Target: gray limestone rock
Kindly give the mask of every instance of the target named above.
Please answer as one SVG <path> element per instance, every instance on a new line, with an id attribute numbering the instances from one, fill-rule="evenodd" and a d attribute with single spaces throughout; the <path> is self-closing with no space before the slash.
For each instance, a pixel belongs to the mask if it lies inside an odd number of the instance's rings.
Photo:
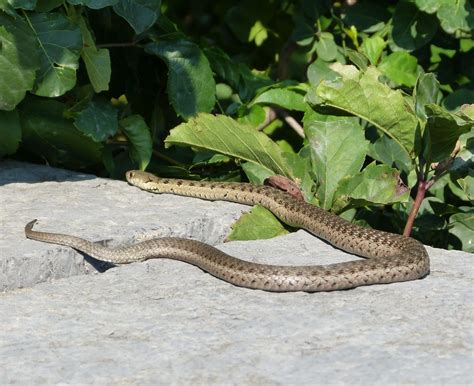
<path id="1" fill-rule="evenodd" d="M 270 293 L 239 288 L 217 279 L 195 267 L 177 261 L 155 260 L 112 268 L 102 273 L 84 264 L 82 255 L 68 248 L 26 240 L 23 233 L 23 226 L 33 218 L 39 218 L 38 229 L 75 234 L 113 246 L 165 235 L 189 237 L 213 244 L 230 254 L 249 260 L 277 264 L 310 264 L 342 261 L 356 258 L 335 249 L 304 231 L 269 240 L 222 243 L 231 223 L 248 207 L 231 203 L 211 202 L 168 195 L 152 195 L 120 182 L 39 166 L 3 161 L 0 165 L 0 287 L 4 292 L 0 297 L 0 383 L 37 384 L 269 384 L 473 384 L 473 278 L 471 254 L 428 248 L 432 264 L 430 275 L 421 280 L 325 293 Z"/>

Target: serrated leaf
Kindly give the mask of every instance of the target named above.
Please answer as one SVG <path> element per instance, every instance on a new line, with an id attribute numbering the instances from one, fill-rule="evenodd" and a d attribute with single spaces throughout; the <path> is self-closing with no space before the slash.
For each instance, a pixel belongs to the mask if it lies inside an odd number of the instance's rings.
<path id="1" fill-rule="evenodd" d="M 341 181 L 336 192 L 336 197 L 335 210 L 340 210 L 344 208 L 348 205 L 352 208 L 365 206 L 371 204 L 390 204 L 396 202 L 407 202 L 409 198 L 409 189 L 401 187 L 399 178 L 400 174 L 397 170 L 385 165 L 378 165 L 373 162 L 360 172 Z"/>
<path id="2" fill-rule="evenodd" d="M 449 157 L 457 141 L 461 134 L 466 133 L 474 127 L 474 121 L 468 117 L 464 118 L 454 114 L 450 113 L 439 106 L 434 104 L 426 104 L 425 109 L 428 118 L 425 128 L 429 133 L 431 145 L 431 162 L 439 162 Z"/>
<path id="3" fill-rule="evenodd" d="M 393 24 L 392 35 L 393 40 L 396 45 L 409 51 L 412 51 L 422 47 L 430 41 L 435 34 L 438 27 L 438 22 L 435 16 L 420 11 L 415 4 L 407 1 L 401 1 L 397 3 L 393 16 L 392 21 Z"/>
<path id="4" fill-rule="evenodd" d="M 170 131 L 169 135 L 165 140 L 165 146 L 168 147 L 172 145 L 191 146 L 200 149 L 208 150 L 223 154 L 258 164 L 264 167 L 273 173 L 283 175 L 291 178 L 294 177 L 294 172 L 288 162 L 279 146 L 263 133 L 257 131 L 249 126 L 241 124 L 229 117 L 220 115 L 216 116 L 208 114 L 199 114 L 198 116 L 189 120 L 189 122 L 181 124 Z"/>
<path id="5" fill-rule="evenodd" d="M 289 110 L 304 111 L 306 110 L 307 106 L 304 100 L 304 95 L 288 88 L 274 88 L 267 90 L 257 96 L 249 105 L 260 104 L 270 104 L 278 106 Z"/>
<path id="6" fill-rule="evenodd" d="M 119 0 L 113 7 L 114 11 L 128 22 L 135 31 L 136 35 L 142 33 L 150 28 L 156 21 L 160 14 L 161 0 Z"/>
<path id="7" fill-rule="evenodd" d="M 378 68 L 381 72 L 391 80 L 398 85 L 404 85 L 412 88 L 416 83 L 418 72 L 418 63 L 416 58 L 405 51 L 397 51 L 385 57 L 381 62 Z"/>
<path id="8" fill-rule="evenodd" d="M 81 132 L 90 137 L 97 142 L 101 142 L 117 133 L 118 127 L 118 111 L 108 101 L 100 99 L 91 100 L 84 109 L 77 114 L 74 121 L 74 124 Z"/>
<path id="9" fill-rule="evenodd" d="M 102 145 L 85 136 L 73 125 L 72 121 L 64 118 L 64 113 L 66 106 L 58 101 L 46 99 L 31 99 L 22 103 L 20 116 L 23 133 L 21 148 L 46 160 L 50 165 L 60 165 L 76 169 L 82 168 L 99 163 L 101 160 L 101 153 Z"/>
<path id="10" fill-rule="evenodd" d="M 120 120 L 120 126 L 123 132 L 127 137 L 130 143 L 129 153 L 132 160 L 141 170 L 145 169 L 150 161 L 152 153 L 152 140 L 149 128 L 141 115 L 132 115 Z"/>
<path id="11" fill-rule="evenodd" d="M 318 183 L 317 195 L 321 207 L 327 210 L 331 208 L 334 200 L 334 195 L 339 183 L 344 177 L 352 175 L 359 172 L 364 162 L 368 146 L 368 142 L 365 138 L 363 128 L 353 119 L 344 119 L 327 116 L 326 121 L 320 120 L 313 120 L 305 123 L 305 133 L 308 140 L 311 152 L 312 167 Z"/>
<path id="12" fill-rule="evenodd" d="M 16 106 L 25 96 L 26 92 L 32 89 L 34 83 L 36 70 L 39 66 L 38 55 L 38 48 L 29 28 L 25 22 L 20 18 L 13 19 L 0 13 L 0 110 L 13 110 Z"/>
<path id="13" fill-rule="evenodd" d="M 412 109 L 399 90 L 393 90 L 378 80 L 380 73 L 373 67 L 369 67 L 366 72 L 360 72 L 353 66 L 340 66 L 333 66 L 333 69 L 338 71 L 343 77 L 332 81 L 323 81 L 317 86 L 311 89 L 318 98 L 313 97 L 310 91 L 305 99 L 316 108 L 328 106 L 357 116 L 366 120 L 375 126 L 399 144 L 408 154 L 412 151 L 414 146 L 415 132 L 418 121 Z"/>
<path id="14" fill-rule="evenodd" d="M 424 12 L 431 14 L 436 12 L 439 8 L 443 2 L 445 0 L 415 0 L 415 3 L 418 8 L 419 9 Z"/>
<path id="15" fill-rule="evenodd" d="M 31 15 L 29 19 L 31 28 L 40 47 L 40 68 L 37 73 L 37 78 L 32 92 L 37 95 L 41 96 L 54 97 L 60 96 L 74 87 L 76 82 L 76 73 L 80 51 L 82 47 L 82 38 L 80 30 L 78 26 L 71 23 L 67 17 L 60 13 L 49 12 L 51 13 L 36 13 Z"/>
<path id="16" fill-rule="evenodd" d="M 6 155 L 9 155 L 15 153 L 17 149 L 21 139 L 21 128 L 17 109 L 13 111 L 0 111 L 0 158 Z"/>
<path id="17" fill-rule="evenodd" d="M 275 216 L 267 209 L 261 206 L 255 206 L 250 212 L 244 214 L 233 224 L 231 233 L 228 235 L 227 240 L 231 241 L 242 240 L 247 240 L 268 239 L 289 233 Z"/>
<path id="18" fill-rule="evenodd" d="M 145 47 L 146 52 L 159 56 L 166 62 L 169 72 L 168 82 L 167 86 L 169 98 L 177 114 L 187 119 L 196 115 L 200 112 L 210 112 L 214 106 L 215 102 L 215 83 L 211 69 L 208 60 L 197 45 L 191 42 L 183 40 L 179 40 L 171 42 L 148 43 Z"/>
<path id="19" fill-rule="evenodd" d="M 474 29 L 474 12 L 471 1 L 465 0 L 443 0 L 443 1 L 437 12 L 437 17 L 439 18 L 442 27 L 445 32 L 452 34 L 459 30 L 469 33 Z"/>

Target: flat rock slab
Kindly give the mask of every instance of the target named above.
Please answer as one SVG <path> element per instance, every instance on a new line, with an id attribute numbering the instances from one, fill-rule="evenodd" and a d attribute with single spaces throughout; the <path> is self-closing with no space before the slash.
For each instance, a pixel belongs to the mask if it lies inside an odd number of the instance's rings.
<path id="1" fill-rule="evenodd" d="M 108 240 L 109 245 L 129 243 L 153 236 L 176 235 L 196 238 L 215 244 L 226 252 L 249 260 L 277 264 L 310 264 L 342 261 L 355 258 L 337 250 L 303 231 L 270 240 L 221 244 L 230 223 L 247 207 L 230 203 L 210 202 L 167 195 L 154 195 L 137 190 L 120 181 L 111 181 L 40 166 L 3 162 L 0 166 L 1 246 L 2 288 L 11 290 L 0 295 L 0 383 L 36 384 L 40 383 L 123 384 L 392 384 L 473 384 L 473 279 L 471 254 L 428 248 L 432 264 L 431 274 L 423 280 L 324 293 L 270 293 L 239 288 L 217 279 L 195 267 L 177 261 L 155 260 L 112 268 L 103 273 L 78 275 L 88 270 L 81 255 L 70 249 L 23 239 L 23 225 L 35 217 L 41 219 L 37 229 L 71 233 L 95 240 Z M 55 273 L 38 275 L 39 262 L 45 259 Z M 29 279 L 28 267 L 34 268 Z M 15 275 L 21 271 L 22 282 Z"/>

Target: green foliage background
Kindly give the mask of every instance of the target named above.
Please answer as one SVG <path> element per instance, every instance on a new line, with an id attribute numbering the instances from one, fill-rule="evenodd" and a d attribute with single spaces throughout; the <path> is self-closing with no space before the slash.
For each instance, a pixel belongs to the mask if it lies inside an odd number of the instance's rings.
<path id="1" fill-rule="evenodd" d="M 299 183 L 305 199 L 360 224 L 401 233 L 421 186 L 429 188 L 414 224 L 413 236 L 430 245 L 474 251 L 474 172 L 472 167 L 474 102 L 474 12 L 469 0 L 358 1 L 352 2 L 293 0 L 232 1 L 88 0 L 0 0 L 0 156 L 92 172 L 98 175 L 122 178 L 126 169 L 145 168 L 163 176 L 261 182 L 267 177 L 279 173 Z M 238 227 L 231 238 L 270 237 L 287 231 L 259 208 L 255 216 Z"/>

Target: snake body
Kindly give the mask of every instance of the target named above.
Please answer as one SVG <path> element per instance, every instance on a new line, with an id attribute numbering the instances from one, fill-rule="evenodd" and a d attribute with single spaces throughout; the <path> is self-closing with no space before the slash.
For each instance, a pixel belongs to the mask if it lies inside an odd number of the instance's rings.
<path id="1" fill-rule="evenodd" d="M 209 245 L 193 240 L 177 238 L 163 238 L 150 240 L 126 247 L 110 249 L 77 237 L 68 235 L 33 231 L 35 220 L 26 225 L 25 232 L 28 238 L 46 242 L 69 246 L 100 260 L 118 264 L 123 264 L 155 258 L 168 258 L 190 263 L 221 279 L 238 286 L 277 292 L 298 291 L 314 292 L 347 289 L 364 285 L 398 282 L 421 278 L 429 272 L 429 257 L 423 244 L 411 238 L 358 226 L 319 208 L 294 198 L 279 190 L 268 186 L 257 186 L 245 183 L 219 182 L 200 182 L 175 179 L 160 178 L 144 171 L 128 171 L 126 177 L 128 182 L 144 190 L 155 193 L 168 193 L 193 197 L 209 200 L 226 200 L 251 205 L 259 204 L 267 208 L 288 225 L 305 229 L 340 249 L 367 258 L 359 260 L 327 265 L 297 266 L 266 265 L 245 261 L 231 256 Z"/>

